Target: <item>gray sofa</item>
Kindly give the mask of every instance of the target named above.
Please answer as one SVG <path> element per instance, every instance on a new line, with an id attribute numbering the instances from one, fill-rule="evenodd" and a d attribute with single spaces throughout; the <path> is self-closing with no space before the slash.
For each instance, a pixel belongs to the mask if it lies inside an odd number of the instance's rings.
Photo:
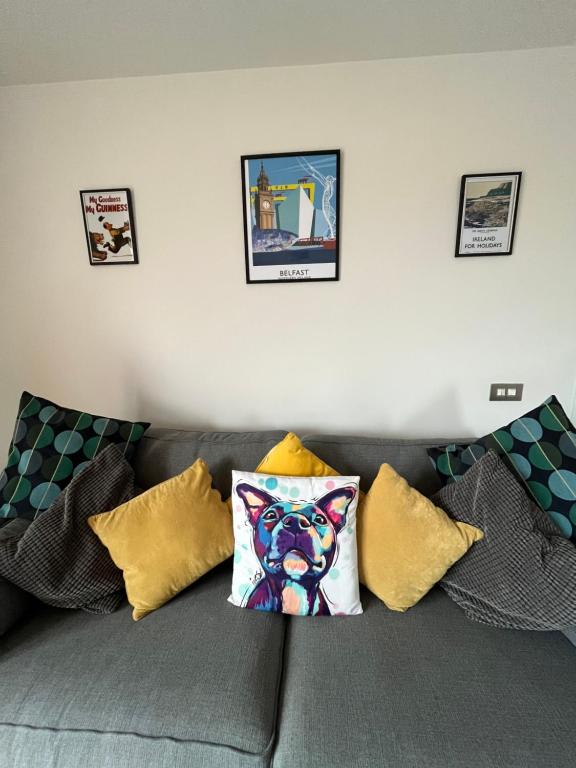
<path id="1" fill-rule="evenodd" d="M 391 612 L 369 592 L 362 591 L 364 615 L 338 618 L 294 618 L 239 609 L 227 603 L 231 578 L 231 565 L 227 562 L 138 624 L 132 621 L 128 606 L 106 617 L 38 607 L 0 640 L 0 768 L 206 768 L 250 767 L 301 768 L 572 768 L 576 763 L 576 650 L 563 634 L 507 631 L 475 624 L 437 587 L 405 615 Z M 207 461 L 220 492 L 229 494 L 231 469 L 253 470 L 264 454 L 284 436 L 284 432 L 206 433 L 155 429 L 144 438 L 136 460 L 137 482 L 145 488 L 181 471 L 201 455 Z M 409 441 L 306 435 L 304 444 L 344 474 L 360 474 L 367 490 L 381 463 L 388 462 L 420 491 L 429 494 L 439 486 L 424 447 L 443 441 Z"/>

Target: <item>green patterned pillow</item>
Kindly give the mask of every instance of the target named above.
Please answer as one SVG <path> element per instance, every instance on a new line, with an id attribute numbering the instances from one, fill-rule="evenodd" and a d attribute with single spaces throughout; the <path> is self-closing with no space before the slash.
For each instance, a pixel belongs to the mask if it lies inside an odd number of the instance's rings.
<path id="1" fill-rule="evenodd" d="M 32 519 L 49 507 L 60 493 L 91 459 L 109 444 L 117 444 L 126 458 L 130 459 L 140 439 L 150 423 L 121 421 L 61 407 L 50 401 L 25 392 L 22 395 L 6 468 L 0 476 L 0 518 L 13 518 L 20 517 Z"/>
<path id="2" fill-rule="evenodd" d="M 504 457 L 510 467 L 521 479 L 529 494 L 550 517 L 566 537 L 576 541 L 576 431 L 556 397 L 551 395 L 543 404 L 507 425 L 485 436 L 468 446 L 452 444 L 427 450 L 443 485 L 459 480 L 468 469 L 490 449 Z"/>

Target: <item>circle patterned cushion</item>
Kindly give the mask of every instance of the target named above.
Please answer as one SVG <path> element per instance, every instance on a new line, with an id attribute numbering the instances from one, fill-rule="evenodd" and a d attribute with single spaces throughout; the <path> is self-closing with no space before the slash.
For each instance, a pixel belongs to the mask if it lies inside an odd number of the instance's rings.
<path id="1" fill-rule="evenodd" d="M 467 446 L 452 444 L 427 450 L 443 485 L 457 481 L 477 461 L 490 449 L 502 456 L 524 485 L 528 493 L 549 516 L 565 537 L 576 541 L 576 431 L 556 397 L 551 395 L 543 404 L 507 425 L 481 438 L 473 444 Z"/>
<path id="2" fill-rule="evenodd" d="M 140 439 L 150 423 L 122 421 L 65 408 L 43 398 L 24 392 L 21 397 L 15 428 L 9 451 L 7 466 L 0 476 L 0 518 L 11 518 L 20 517 L 32 519 L 49 507 L 68 484 L 93 458 L 109 444 L 116 444 L 127 459 L 131 458 Z"/>

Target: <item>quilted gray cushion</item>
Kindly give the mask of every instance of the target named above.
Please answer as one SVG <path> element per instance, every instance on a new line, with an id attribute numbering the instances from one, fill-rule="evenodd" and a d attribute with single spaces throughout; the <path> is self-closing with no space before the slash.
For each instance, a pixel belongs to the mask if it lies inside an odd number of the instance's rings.
<path id="1" fill-rule="evenodd" d="M 79 608 L 96 613 L 108 613 L 116 609 L 124 598 L 122 573 L 113 563 L 108 552 L 86 523 L 87 516 L 110 510 L 133 497 L 133 470 L 116 446 L 110 445 L 94 458 L 70 483 L 48 510 L 31 522 L 20 535 L 6 536 L 8 530 L 22 523 L 17 519 L 1 530 L 5 538 L 0 540 L 0 576 L 46 603 L 60 608 Z"/>
<path id="2" fill-rule="evenodd" d="M 533 502 L 505 464 L 495 453 L 488 451 L 458 482 L 447 486 L 433 496 L 433 501 L 455 519 L 477 526 L 484 531 L 484 539 L 476 543 L 466 555 L 448 571 L 440 585 L 464 610 L 468 617 L 479 622 L 505 628 L 540 630 L 563 630 L 576 624 L 576 548 L 572 542 L 563 537 L 548 516 Z"/>

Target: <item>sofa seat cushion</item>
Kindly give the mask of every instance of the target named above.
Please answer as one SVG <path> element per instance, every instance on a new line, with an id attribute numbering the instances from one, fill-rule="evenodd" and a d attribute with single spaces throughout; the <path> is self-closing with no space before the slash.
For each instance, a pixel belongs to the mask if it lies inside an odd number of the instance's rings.
<path id="1" fill-rule="evenodd" d="M 406 614 L 390 612 L 373 594 L 363 591 L 364 615 L 332 621 L 291 618 L 286 640 L 285 667 L 274 768 L 448 768 L 540 768 L 549 764 L 557 768 L 573 767 L 576 750 L 576 659 L 573 647 L 561 633 L 538 633 L 496 629 L 468 621 L 459 607 L 437 588 Z"/>
<path id="2" fill-rule="evenodd" d="M 250 757 L 268 753 L 275 732 L 277 694 L 281 677 L 285 617 L 253 611 L 239 611 L 227 602 L 231 577 L 230 567 L 225 564 L 137 624 L 132 621 L 128 605 L 108 617 L 50 609 L 0 639 L 0 725 L 56 731 L 60 750 L 67 743 L 64 732 L 69 733 L 72 746 L 75 731 L 106 734 L 113 752 L 115 736 L 125 745 L 124 735 L 191 743 L 190 764 L 205 765 L 201 760 L 194 764 L 193 744 L 219 745 Z M 24 760 L 25 740 L 17 741 L 17 758 L 10 765 L 35 765 L 32 753 Z M 87 754 L 82 766 L 126 764 L 103 761 L 94 764 Z M 222 759 L 217 765 L 233 765 Z"/>

